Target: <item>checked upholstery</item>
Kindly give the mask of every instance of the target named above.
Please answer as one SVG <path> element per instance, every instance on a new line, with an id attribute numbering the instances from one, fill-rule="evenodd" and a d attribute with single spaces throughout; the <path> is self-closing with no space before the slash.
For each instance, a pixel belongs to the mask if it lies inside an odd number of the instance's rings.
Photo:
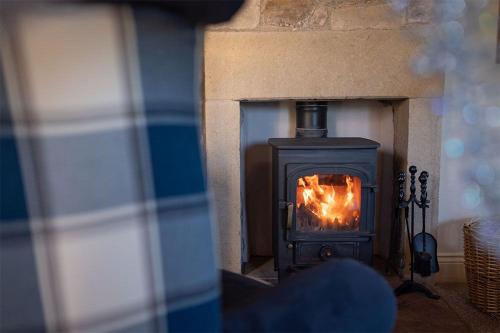
<path id="1" fill-rule="evenodd" d="M 196 43 L 200 37 L 194 26 L 181 17 L 159 7 L 118 4 L 57 3 L 1 9 L 0 132 L 0 220 L 1 306 L 0 331 L 142 332 L 157 331 L 216 331 L 220 328 L 219 291 L 208 199 L 200 151 Z"/>

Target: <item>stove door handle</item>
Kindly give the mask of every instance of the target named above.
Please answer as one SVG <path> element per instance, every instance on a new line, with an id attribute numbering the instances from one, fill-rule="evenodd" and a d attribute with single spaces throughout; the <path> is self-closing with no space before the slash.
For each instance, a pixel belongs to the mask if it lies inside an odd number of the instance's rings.
<path id="1" fill-rule="evenodd" d="M 293 217 L 294 204 L 290 202 L 287 205 L 287 222 L 286 227 L 289 231 L 292 227 Z"/>
<path id="2" fill-rule="evenodd" d="M 294 208 L 294 204 L 290 202 L 288 202 L 287 205 L 287 212 L 286 231 L 286 236 L 285 234 L 286 240 L 289 240 L 290 238 L 290 230 L 292 229 L 293 215 Z"/>

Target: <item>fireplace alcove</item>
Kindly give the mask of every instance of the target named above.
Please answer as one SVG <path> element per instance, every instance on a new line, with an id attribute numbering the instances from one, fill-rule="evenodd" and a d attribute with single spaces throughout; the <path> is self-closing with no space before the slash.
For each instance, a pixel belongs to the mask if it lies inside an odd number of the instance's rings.
<path id="1" fill-rule="evenodd" d="M 262 187 L 256 189 L 256 195 L 259 199 L 267 193 L 271 193 L 265 184 L 270 184 L 270 174 L 262 171 L 266 169 L 266 160 L 270 161 L 262 151 L 264 145 L 269 149 L 266 141 L 270 137 L 293 137 L 295 128 L 295 109 L 291 100 L 280 97 L 252 98 L 252 99 L 235 96 L 233 100 L 209 99 L 205 102 L 203 126 L 208 178 L 213 196 L 217 243 L 222 268 L 235 272 L 241 273 L 249 257 L 248 227 L 254 226 L 247 223 L 246 206 L 245 171 L 251 170 L 269 179 L 261 181 Z M 439 108 L 439 100 L 432 98 L 401 97 L 390 95 L 382 95 L 388 97 L 374 97 L 370 95 L 351 99 L 321 96 L 321 100 L 329 100 L 328 128 L 330 136 L 362 136 L 368 138 L 376 138 L 362 132 L 385 132 L 380 129 L 393 129 L 393 134 L 387 136 L 392 141 L 394 156 L 394 170 L 407 169 L 408 165 L 425 166 L 430 175 L 428 188 L 431 201 L 428 217 L 431 232 L 436 233 L 438 214 L 438 210 L 441 139 L 441 118 L 433 111 Z M 268 256 L 272 253 L 270 223 L 265 233 L 266 224 L 259 224 L 262 230 L 258 239 L 259 244 L 268 244 Z M 393 125 L 371 128 L 366 124 L 374 123 L 369 119 L 380 116 L 377 110 L 386 110 L 387 120 Z M 251 151 L 261 157 L 257 158 L 251 169 L 245 168 L 245 158 Z M 269 206 L 256 205 L 254 212 L 264 215 Z M 249 131 L 245 129 L 255 127 L 263 131 L 270 131 L 264 137 L 255 136 L 260 131 Z M 361 108 L 364 103 L 375 103 L 375 108 Z M 379 151 L 384 152 L 385 142 L 379 138 L 375 140 L 383 145 Z M 337 128 L 333 125 L 338 117 L 341 125 Z M 374 248 L 376 255 L 379 247 L 377 238 Z M 281 125 L 275 128 L 269 125 L 276 122 Z M 363 121 L 356 120 L 356 114 L 362 117 Z M 276 91 L 268 91 L 268 95 L 275 95 Z M 307 100 L 306 96 L 292 100 Z M 376 224 L 376 234 L 384 234 L 378 231 Z M 319 98 L 311 92 L 312 98 Z M 420 227 L 417 220 L 416 229 Z"/>
<path id="2" fill-rule="evenodd" d="M 242 261 L 244 265 L 256 259 L 272 256 L 272 205 L 271 148 L 267 143 L 267 139 L 274 137 L 290 138 L 295 136 L 295 101 L 281 101 L 279 102 L 241 102 L 241 156 L 242 230 Z M 376 194 L 378 204 L 375 211 L 375 253 L 386 258 L 388 252 L 392 206 L 392 184 L 394 156 L 394 108 L 391 102 L 382 102 L 374 100 L 338 100 L 329 102 L 328 113 L 328 137 L 363 137 L 380 142 L 382 146 L 378 154 L 376 179 L 379 186 Z M 367 257 L 359 258 L 366 262 L 371 262 L 371 248 Z M 381 201 L 381 197 L 390 199 Z"/>

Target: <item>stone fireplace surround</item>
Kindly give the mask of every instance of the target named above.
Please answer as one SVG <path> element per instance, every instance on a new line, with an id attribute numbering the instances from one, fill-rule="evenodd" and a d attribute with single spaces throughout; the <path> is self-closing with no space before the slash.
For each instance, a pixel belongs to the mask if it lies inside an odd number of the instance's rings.
<path id="1" fill-rule="evenodd" d="M 222 267 L 235 272 L 241 272 L 242 192 L 242 179 L 240 165 L 240 102 L 320 99 L 329 100 L 368 99 L 382 101 L 392 104 L 394 116 L 394 145 L 395 169 L 406 168 L 412 164 L 424 167 L 429 171 L 431 207 L 428 217 L 431 232 L 435 232 L 437 227 L 441 140 L 441 119 L 432 111 L 439 107 L 439 98 L 443 92 L 443 77 L 439 75 L 428 77 L 417 76 L 410 69 L 411 58 L 418 54 L 421 45 L 419 39 L 411 38 L 400 28 L 305 31 L 256 31 L 244 28 L 236 29 L 230 25 L 224 29 L 214 29 L 206 32 L 204 51 L 204 137 L 209 182 L 215 199 L 218 242 Z"/>

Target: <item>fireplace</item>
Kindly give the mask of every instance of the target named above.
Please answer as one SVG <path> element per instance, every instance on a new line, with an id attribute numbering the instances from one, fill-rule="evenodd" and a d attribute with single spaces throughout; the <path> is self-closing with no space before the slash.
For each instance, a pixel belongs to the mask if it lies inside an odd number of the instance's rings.
<path id="1" fill-rule="evenodd" d="M 273 217 L 273 251 L 275 266 L 280 280 L 296 271 L 335 257 L 347 257 L 356 259 L 368 264 L 372 263 L 374 234 L 377 149 L 380 145 L 374 141 L 362 138 L 328 138 L 326 125 L 327 103 L 319 101 L 296 102 L 297 116 L 296 138 L 273 138 L 268 141 L 272 147 Z"/>

